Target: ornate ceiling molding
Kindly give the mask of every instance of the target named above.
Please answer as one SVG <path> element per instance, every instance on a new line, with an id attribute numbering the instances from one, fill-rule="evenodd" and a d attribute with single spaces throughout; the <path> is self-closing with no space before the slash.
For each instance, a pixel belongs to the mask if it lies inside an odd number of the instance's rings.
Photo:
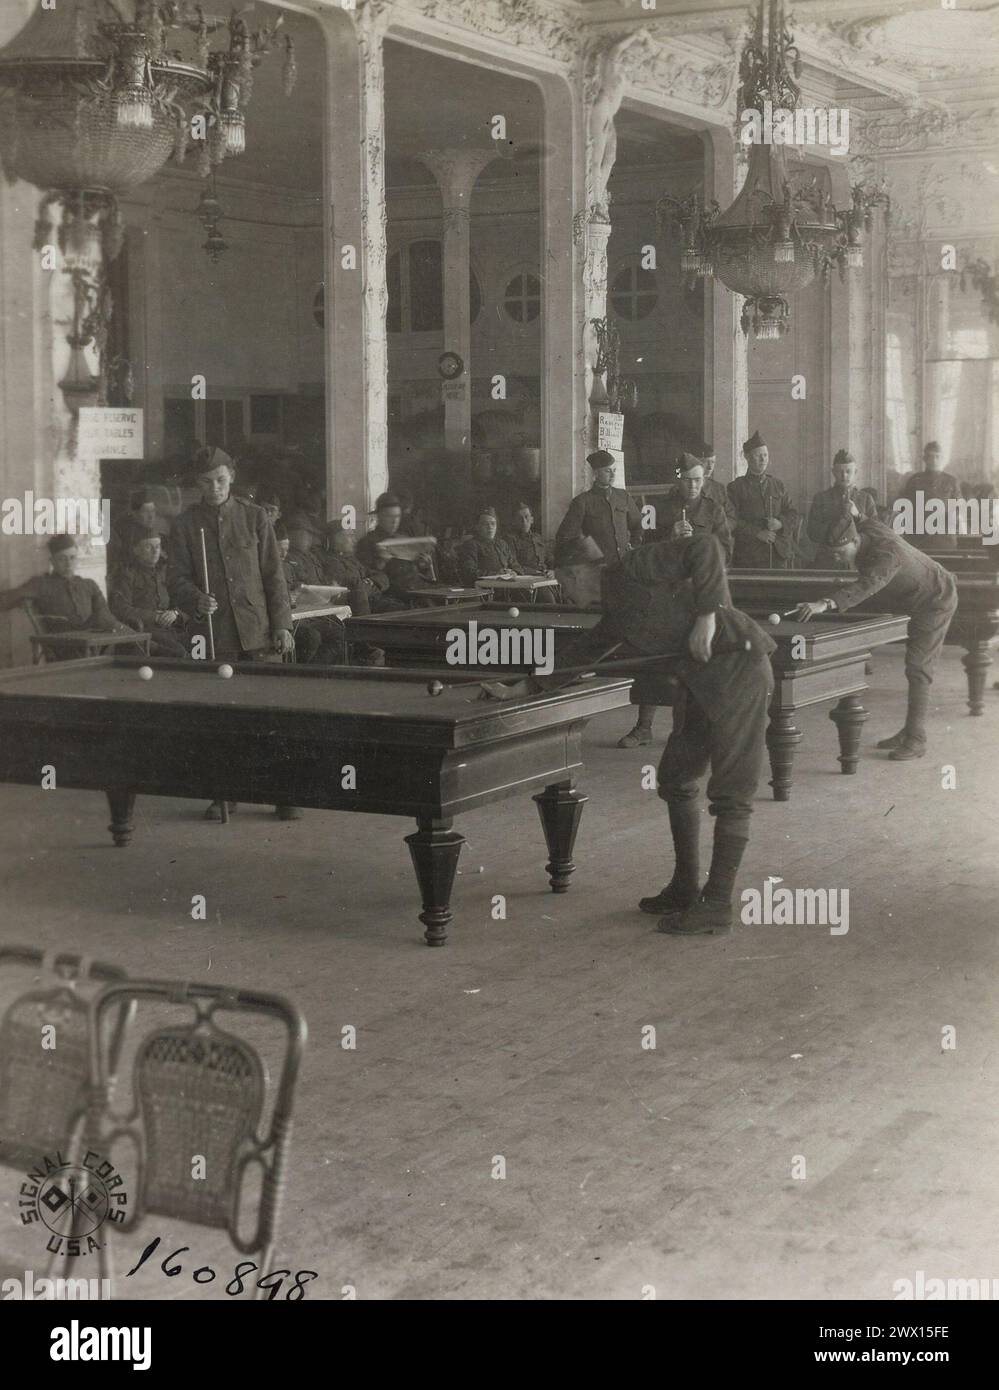
<path id="1" fill-rule="evenodd" d="M 968 147 L 996 145 L 996 133 L 999 128 L 999 104 L 983 109 L 979 107 L 968 111 L 957 111 L 938 106 L 911 107 L 900 110 L 896 108 L 861 115 L 851 141 L 851 147 L 857 154 L 874 156 L 897 153 L 919 152 L 941 147 L 952 148 L 956 145 Z"/>
<path id="2" fill-rule="evenodd" d="M 553 0 L 401 0 L 393 9 L 393 18 L 404 19 L 406 11 L 418 13 L 424 18 L 455 27 L 554 59 L 562 66 L 570 68 L 578 61 L 585 36 L 580 23 Z"/>

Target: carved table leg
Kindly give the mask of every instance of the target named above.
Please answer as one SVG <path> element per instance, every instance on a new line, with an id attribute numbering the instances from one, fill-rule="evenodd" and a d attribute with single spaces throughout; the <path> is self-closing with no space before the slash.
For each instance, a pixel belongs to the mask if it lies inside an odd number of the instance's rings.
<path id="1" fill-rule="evenodd" d="M 542 793 L 536 794 L 533 798 L 538 807 L 549 854 L 549 861 L 546 865 L 552 891 L 558 893 L 567 891 L 570 877 L 575 868 L 572 855 L 583 807 L 588 798 L 573 787 L 570 781 L 547 786 Z"/>
<path id="2" fill-rule="evenodd" d="M 133 829 L 133 813 L 135 801 L 135 793 L 118 790 L 108 790 L 106 794 L 111 814 L 111 823 L 108 828 L 111 833 L 116 847 L 124 847 L 129 844 Z"/>
<path id="3" fill-rule="evenodd" d="M 451 831 L 452 819 L 435 819 L 421 816 L 418 820 L 418 831 L 404 838 L 409 848 L 421 893 L 423 911 L 419 918 L 425 926 L 425 938 L 427 946 L 440 947 L 446 943 L 447 937 L 446 927 L 451 920 L 450 898 L 461 848 L 466 840 L 461 834 Z"/>
<path id="4" fill-rule="evenodd" d="M 868 712 L 862 704 L 858 695 L 853 694 L 843 697 L 828 716 L 837 724 L 840 748 L 839 760 L 843 774 L 855 774 L 857 766 L 863 723 L 868 719 Z"/>
<path id="5" fill-rule="evenodd" d="M 970 643 L 961 659 L 967 673 L 969 713 L 974 716 L 982 715 L 984 708 L 984 695 L 987 671 L 992 664 L 992 657 L 989 639 Z"/>
<path id="6" fill-rule="evenodd" d="M 789 799 L 792 782 L 792 769 L 795 746 L 802 740 L 802 732 L 795 726 L 792 713 L 771 711 L 771 718 L 765 737 L 770 757 L 772 776 L 770 783 L 776 801 L 785 801 Z"/>

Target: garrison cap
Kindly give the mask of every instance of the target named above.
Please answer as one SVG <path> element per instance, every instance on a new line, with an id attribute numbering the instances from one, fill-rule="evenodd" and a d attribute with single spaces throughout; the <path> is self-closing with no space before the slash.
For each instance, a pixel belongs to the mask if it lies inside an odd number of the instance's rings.
<path id="1" fill-rule="evenodd" d="M 743 453 L 747 455 L 754 450 L 762 447 L 766 447 L 766 442 L 761 436 L 757 429 L 752 436 L 742 445 Z"/>
<path id="2" fill-rule="evenodd" d="M 50 537 L 47 543 L 48 549 L 51 555 L 55 554 L 68 549 L 74 548 L 76 544 L 76 537 L 68 534 L 58 534 Z"/>
<path id="3" fill-rule="evenodd" d="M 605 467 L 612 466 L 616 466 L 616 460 L 612 454 L 605 450 L 598 450 L 586 456 L 586 461 L 589 466 L 595 470 Z"/>
<path id="4" fill-rule="evenodd" d="M 854 455 L 848 449 L 842 448 L 836 453 L 833 461 L 834 465 L 852 463 L 856 462 Z"/>

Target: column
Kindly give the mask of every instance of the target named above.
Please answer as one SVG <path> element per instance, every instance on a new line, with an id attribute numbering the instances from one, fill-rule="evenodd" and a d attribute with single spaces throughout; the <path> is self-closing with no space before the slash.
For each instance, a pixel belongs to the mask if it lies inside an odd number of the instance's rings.
<path id="1" fill-rule="evenodd" d="M 585 467 L 585 423 L 588 417 L 583 338 L 577 320 L 580 311 L 583 256 L 580 239 L 574 236 L 575 217 L 585 207 L 582 141 L 576 135 L 577 110 L 572 86 L 562 78 L 548 77 L 543 80 L 545 156 L 541 165 L 541 191 L 543 259 L 542 374 L 542 530 L 552 536 L 563 518 Z"/>
<path id="2" fill-rule="evenodd" d="M 465 366 L 463 375 L 448 384 L 444 399 L 445 421 L 445 448 L 450 452 L 468 455 L 471 432 L 471 337 L 469 288 L 470 266 L 470 207 L 473 190 L 479 174 L 496 156 L 496 150 L 471 147 L 431 150 L 420 154 L 419 159 L 434 176 L 442 197 L 443 290 L 444 304 L 444 348 L 459 355 Z"/>
<path id="3" fill-rule="evenodd" d="M 704 413 L 705 437 L 714 445 L 718 459 L 717 478 L 721 483 L 728 483 L 743 470 L 742 442 L 748 437 L 749 394 L 748 339 L 740 327 L 741 296 L 734 294 L 712 276 L 705 279 L 704 363 Z M 736 141 L 727 129 L 713 128 L 704 133 L 705 151 L 704 202 L 716 201 L 724 208 L 730 205 L 744 176 L 745 160 L 737 161 Z"/>
<path id="4" fill-rule="evenodd" d="M 388 486 L 387 456 L 386 213 L 384 178 L 384 81 L 383 44 L 389 13 L 366 4 L 363 9 L 322 14 L 327 53 L 327 117 L 325 147 L 325 191 L 329 211 L 325 237 L 326 291 L 327 508 L 331 517 L 338 517 L 344 505 L 356 508 L 358 531 L 363 534 L 375 497 Z"/>

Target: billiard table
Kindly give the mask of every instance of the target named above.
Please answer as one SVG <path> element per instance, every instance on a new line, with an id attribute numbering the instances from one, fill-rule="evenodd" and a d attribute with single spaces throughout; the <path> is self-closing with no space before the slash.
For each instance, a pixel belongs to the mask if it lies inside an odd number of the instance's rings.
<path id="1" fill-rule="evenodd" d="M 992 648 L 999 633 L 999 574 L 993 566 L 992 557 L 976 552 L 943 552 L 933 557 L 954 573 L 958 591 L 958 608 L 947 635 L 947 641 L 964 647 L 963 663 L 967 675 L 969 713 L 976 716 L 983 714 L 986 674 L 992 663 Z M 728 576 L 734 603 L 748 612 L 786 611 L 803 601 L 812 601 L 829 596 L 856 577 L 852 571 L 811 569 L 776 571 L 760 569 L 732 569 Z M 876 594 L 850 611 L 858 617 L 876 611 L 885 601 Z"/>
<path id="2" fill-rule="evenodd" d="M 867 716 L 859 695 L 867 688 L 866 665 L 875 647 L 906 638 L 908 618 L 882 614 L 830 615 L 803 624 L 784 619 L 777 628 L 765 624 L 770 609 L 740 605 L 758 619 L 777 643 L 778 649 L 771 658 L 776 678 L 767 736 L 774 800 L 785 801 L 790 797 L 794 751 L 803 736 L 793 721 L 797 709 L 828 700 L 839 701 L 830 713 L 839 735 L 839 761 L 842 773 L 853 774 L 857 767 L 862 726 Z M 561 662 L 572 639 L 595 628 L 602 616 L 598 610 L 554 605 L 528 608 L 512 618 L 506 605 L 495 604 L 449 611 L 402 612 L 347 620 L 347 643 L 362 642 L 383 648 L 388 666 L 445 668 L 448 634 L 476 622 L 480 630 L 552 629 L 556 663 Z M 673 703 L 666 680 L 636 669 L 632 701 L 654 704 Z M 529 662 L 515 661 L 499 668 L 473 662 L 455 666 L 457 671 L 496 675 L 516 675 L 532 669 Z"/>
<path id="3" fill-rule="evenodd" d="M 423 673 L 334 667 L 236 665 L 233 678 L 221 679 L 214 663 L 103 657 L 0 673 L 0 781 L 41 786 L 44 767 L 54 768 L 57 787 L 103 790 L 109 801 L 114 845 L 130 843 L 136 794 L 290 805 L 415 818 L 417 830 L 406 837 L 420 890 L 427 945 L 445 944 L 452 886 L 464 837 L 451 828 L 456 815 L 533 790 L 550 856 L 547 871 L 553 892 L 565 892 L 574 869 L 572 852 L 585 798 L 573 784 L 582 763 L 582 731 L 590 717 L 629 703 L 630 678 L 588 679 L 553 693 L 499 702 L 480 699 L 478 682 L 460 674 L 434 699 Z M 142 665 L 152 668 L 152 680 L 139 678 Z"/>

